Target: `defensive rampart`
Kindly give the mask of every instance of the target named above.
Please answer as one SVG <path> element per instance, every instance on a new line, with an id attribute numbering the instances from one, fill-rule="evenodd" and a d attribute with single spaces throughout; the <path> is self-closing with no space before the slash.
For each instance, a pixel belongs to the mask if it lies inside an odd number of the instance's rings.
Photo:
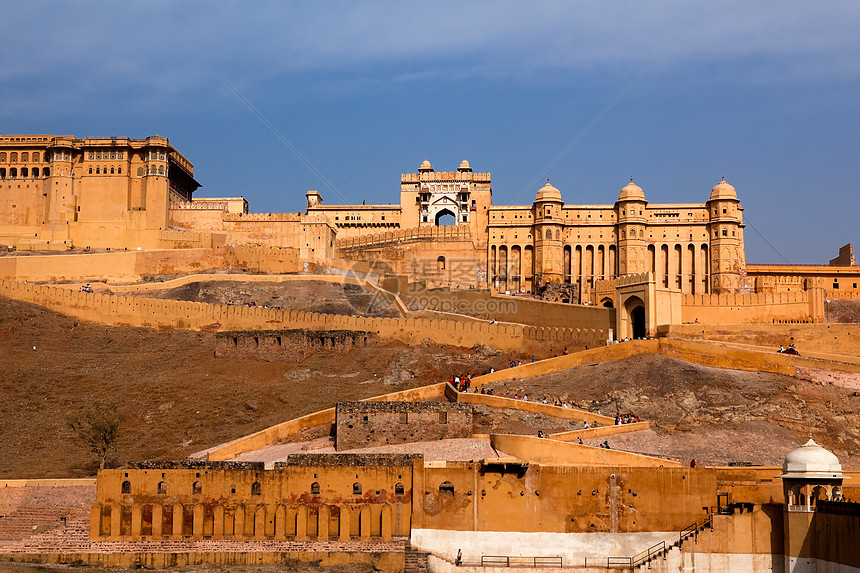
<path id="1" fill-rule="evenodd" d="M 675 338 L 745 344 L 765 347 L 775 352 L 780 346 L 796 345 L 802 356 L 813 356 L 841 361 L 843 356 L 860 356 L 860 324 L 835 324 L 789 324 L 767 325 L 675 325 L 661 329 L 661 334 Z"/>
<path id="2" fill-rule="evenodd" d="M 138 282 L 150 276 L 196 273 L 210 269 L 238 269 L 258 272 L 279 273 L 294 273 L 302 270 L 298 249 L 230 246 L 231 247 L 190 249 L 166 249 L 160 250 L 0 257 L 0 279 L 13 281 L 44 282 L 102 282 L 111 283 Z"/>
<path id="3" fill-rule="evenodd" d="M 615 324 L 615 309 L 601 307 L 549 302 L 514 296 L 492 294 L 489 289 L 460 290 L 444 289 L 433 289 L 408 297 L 407 308 L 412 311 L 426 310 L 461 313 L 506 322 L 524 323 L 546 327 L 576 327 L 601 330 L 607 332 Z M 556 349 L 560 352 L 564 349 Z"/>
<path id="4" fill-rule="evenodd" d="M 428 340 L 438 343 L 467 347 L 487 345 L 500 350 L 525 352 L 544 357 L 562 347 L 581 348 L 605 343 L 606 332 L 591 329 L 547 328 L 507 324 L 481 324 L 457 321 L 402 318 L 370 318 L 273 309 L 269 308 L 220 305 L 181 301 L 75 292 L 64 288 L 0 281 L 0 294 L 5 297 L 41 305 L 67 315 L 108 325 L 219 331 L 303 329 L 320 330 L 342 330 L 374 332 L 383 340 L 397 340 L 410 344 Z"/>
<path id="5" fill-rule="evenodd" d="M 681 315 L 683 323 L 725 324 L 767 324 L 820 322 L 824 320 L 824 291 L 820 289 L 771 293 L 730 293 L 706 295 L 687 294 L 682 297 Z"/>

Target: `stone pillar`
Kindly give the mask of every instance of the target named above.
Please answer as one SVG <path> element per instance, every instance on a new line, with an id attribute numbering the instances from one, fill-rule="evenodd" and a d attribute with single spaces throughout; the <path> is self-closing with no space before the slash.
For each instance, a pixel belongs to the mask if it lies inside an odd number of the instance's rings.
<path id="1" fill-rule="evenodd" d="M 245 509 L 244 505 L 239 505 L 234 508 L 234 514 L 233 537 L 238 539 L 245 538 Z"/>
<path id="2" fill-rule="evenodd" d="M 275 512 L 274 536 L 278 539 L 284 539 L 286 536 L 286 508 L 282 505 L 278 505 Z"/>
<path id="3" fill-rule="evenodd" d="M 329 537 L 330 533 L 329 531 L 330 513 L 329 506 L 325 505 L 321 505 L 318 510 L 318 538 L 325 540 Z"/>
<path id="4" fill-rule="evenodd" d="M 120 505 L 113 503 L 110 507 L 110 537 L 117 538 L 121 536 L 121 521 L 122 509 Z"/>
<path id="5" fill-rule="evenodd" d="M 203 539 L 204 517 L 204 508 L 203 504 L 195 504 L 193 509 L 192 528 L 192 535 L 194 539 Z"/>
<path id="6" fill-rule="evenodd" d="M 381 536 L 383 541 L 390 541 L 392 537 L 392 518 L 393 512 L 390 504 L 386 504 L 382 507 L 381 516 Z"/>
<path id="7" fill-rule="evenodd" d="M 163 506 L 159 504 L 153 504 L 152 509 L 152 539 L 160 539 L 163 534 Z"/>
<path id="8" fill-rule="evenodd" d="M 361 540 L 365 541 L 369 540 L 371 531 L 370 525 L 371 509 L 367 504 L 361 507 L 359 514 L 359 532 Z"/>
<path id="9" fill-rule="evenodd" d="M 265 505 L 259 505 L 255 508 L 254 515 L 254 537 L 257 539 L 263 539 L 265 535 L 266 508 Z"/>
<path id="10" fill-rule="evenodd" d="M 212 535 L 213 539 L 222 539 L 224 532 L 224 506 L 219 504 L 213 507 L 213 533 Z"/>
<path id="11" fill-rule="evenodd" d="M 350 510 L 348 506 L 341 506 L 340 510 L 339 525 L 339 541 L 350 541 Z"/>
<path id="12" fill-rule="evenodd" d="M 131 537 L 135 540 L 140 540 L 142 535 L 142 507 L 138 504 L 132 505 L 131 518 Z"/>
<path id="13" fill-rule="evenodd" d="M 101 504 L 96 503 L 91 506 L 90 515 L 90 540 L 97 540 L 101 534 L 102 510 Z"/>
<path id="14" fill-rule="evenodd" d="M 301 540 L 303 541 L 308 539 L 307 533 L 308 513 L 307 505 L 299 505 L 297 509 L 296 536 L 296 540 Z"/>
<path id="15" fill-rule="evenodd" d="M 183 535 L 184 509 L 180 503 L 173 506 L 172 519 L 172 539 L 181 539 Z"/>

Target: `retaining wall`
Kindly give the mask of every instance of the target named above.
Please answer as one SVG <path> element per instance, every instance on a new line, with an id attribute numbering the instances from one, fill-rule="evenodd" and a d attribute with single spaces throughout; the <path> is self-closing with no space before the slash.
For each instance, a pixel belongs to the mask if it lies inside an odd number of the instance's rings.
<path id="1" fill-rule="evenodd" d="M 255 307 L 233 306 L 181 301 L 75 292 L 65 288 L 0 281 L 0 296 L 37 304 L 67 315 L 101 324 L 158 328 L 221 331 L 254 330 L 277 330 L 299 328 L 318 330 L 352 330 L 374 332 L 383 339 L 419 344 L 425 339 L 437 343 L 468 347 L 486 345 L 504 351 L 518 351 L 543 356 L 561 347 L 580 348 L 590 345 L 605 344 L 606 332 L 594 329 L 548 328 L 506 324 L 481 324 L 457 321 L 404 318 L 370 318 Z"/>

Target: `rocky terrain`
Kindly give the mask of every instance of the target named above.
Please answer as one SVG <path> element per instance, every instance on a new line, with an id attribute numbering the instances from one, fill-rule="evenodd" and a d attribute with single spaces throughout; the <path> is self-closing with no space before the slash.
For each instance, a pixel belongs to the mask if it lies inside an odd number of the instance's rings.
<path id="1" fill-rule="evenodd" d="M 161 290 L 143 290 L 127 294 L 137 296 L 220 304 L 231 302 L 236 305 L 254 304 L 258 306 L 278 307 L 287 309 L 321 313 L 393 318 L 400 317 L 401 313 L 391 299 L 358 285 L 333 283 L 322 281 L 266 282 L 203 281 Z"/>
<path id="2" fill-rule="evenodd" d="M 610 437 L 610 445 L 621 449 L 713 464 L 748 463 L 759 465 L 779 465 L 786 453 L 807 439 L 811 431 L 818 442 L 836 453 L 847 467 L 860 468 L 860 428 L 857 424 L 857 412 L 860 407 L 860 392 L 852 388 L 818 383 L 778 374 L 735 371 L 702 366 L 658 355 L 642 355 L 614 363 L 588 365 L 530 379 L 509 381 L 492 385 L 498 395 L 510 396 L 527 394 L 530 400 L 560 401 L 609 416 L 635 414 L 652 423 L 652 431 Z"/>
<path id="3" fill-rule="evenodd" d="M 315 354 L 299 364 L 214 358 L 215 335 L 210 333 L 104 326 L 78 321 L 34 305 L 0 298 L 0 478 L 75 477 L 92 475 L 97 466 L 93 455 L 77 445 L 66 420 L 90 409 L 95 401 L 116 405 L 122 417 L 121 438 L 111 464 L 143 459 L 176 459 L 300 415 L 333 406 L 340 399 L 358 399 L 446 380 L 453 372 L 476 374 L 505 365 L 508 359 L 486 349 L 466 349 L 429 344 L 407 347 L 401 343 L 379 344 L 354 349 L 332 361 L 329 355 Z"/>

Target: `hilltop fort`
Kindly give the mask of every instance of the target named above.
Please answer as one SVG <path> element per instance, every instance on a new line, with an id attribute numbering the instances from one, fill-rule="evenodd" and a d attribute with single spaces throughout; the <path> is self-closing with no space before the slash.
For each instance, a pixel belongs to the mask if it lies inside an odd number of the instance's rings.
<path id="1" fill-rule="evenodd" d="M 193 164 L 160 135 L 143 139 L 4 134 L 0 138 L 0 297 L 69 317 L 71 332 L 82 323 L 150 332 L 197 331 L 212 360 L 303 364 L 321 355 L 344 368 L 313 374 L 344 379 L 363 353 L 384 349 L 430 348 L 440 356 L 466 356 L 483 371 L 448 381 L 416 377 L 400 353 L 383 380 L 357 381 L 375 393 L 350 390 L 324 399 L 282 397 L 293 414 L 254 432 L 227 436 L 184 459 L 139 460 L 98 472 L 96 480 L 6 480 L 0 488 L 0 560 L 145 567 L 196 564 L 360 563 L 382 570 L 480 571 L 520 565 L 541 569 L 743 571 L 859 571 L 860 491 L 856 428 L 840 429 L 844 411 L 855 411 L 860 381 L 860 341 L 856 333 L 860 274 L 850 243 L 827 265 L 751 265 L 745 260 L 743 207 L 736 189 L 723 179 L 685 203 L 654 204 L 632 179 L 600 205 L 570 205 L 548 179 L 529 205 L 494 206 L 491 173 L 474 172 L 466 159 L 453 171 L 436 171 L 426 159 L 415 173 L 401 174 L 399 205 L 329 205 L 312 189 L 303 213 L 253 213 L 244 197 L 200 198 Z M 631 415 L 629 403 L 653 412 L 692 410 L 690 394 L 677 389 L 649 407 L 638 380 L 626 380 L 610 398 L 585 398 L 585 383 L 563 386 L 582 369 L 637 360 L 656 356 L 665 370 L 679 363 L 716 371 L 778 377 L 782 393 L 799 386 L 825 397 L 830 413 L 791 417 L 780 405 L 762 404 L 793 447 L 740 464 L 714 460 L 698 465 L 688 456 L 662 454 L 652 443 L 691 421 L 654 422 Z M 16 324 L 9 324 L 10 361 L 46 360 Z M 718 415 L 741 410 L 727 383 L 703 389 L 714 402 L 729 394 Z M 207 385 L 203 371 L 188 386 Z M 335 301 L 332 284 L 349 294 Z M 784 344 L 800 355 L 775 351 Z M 382 393 L 380 383 L 401 386 Z"/>

